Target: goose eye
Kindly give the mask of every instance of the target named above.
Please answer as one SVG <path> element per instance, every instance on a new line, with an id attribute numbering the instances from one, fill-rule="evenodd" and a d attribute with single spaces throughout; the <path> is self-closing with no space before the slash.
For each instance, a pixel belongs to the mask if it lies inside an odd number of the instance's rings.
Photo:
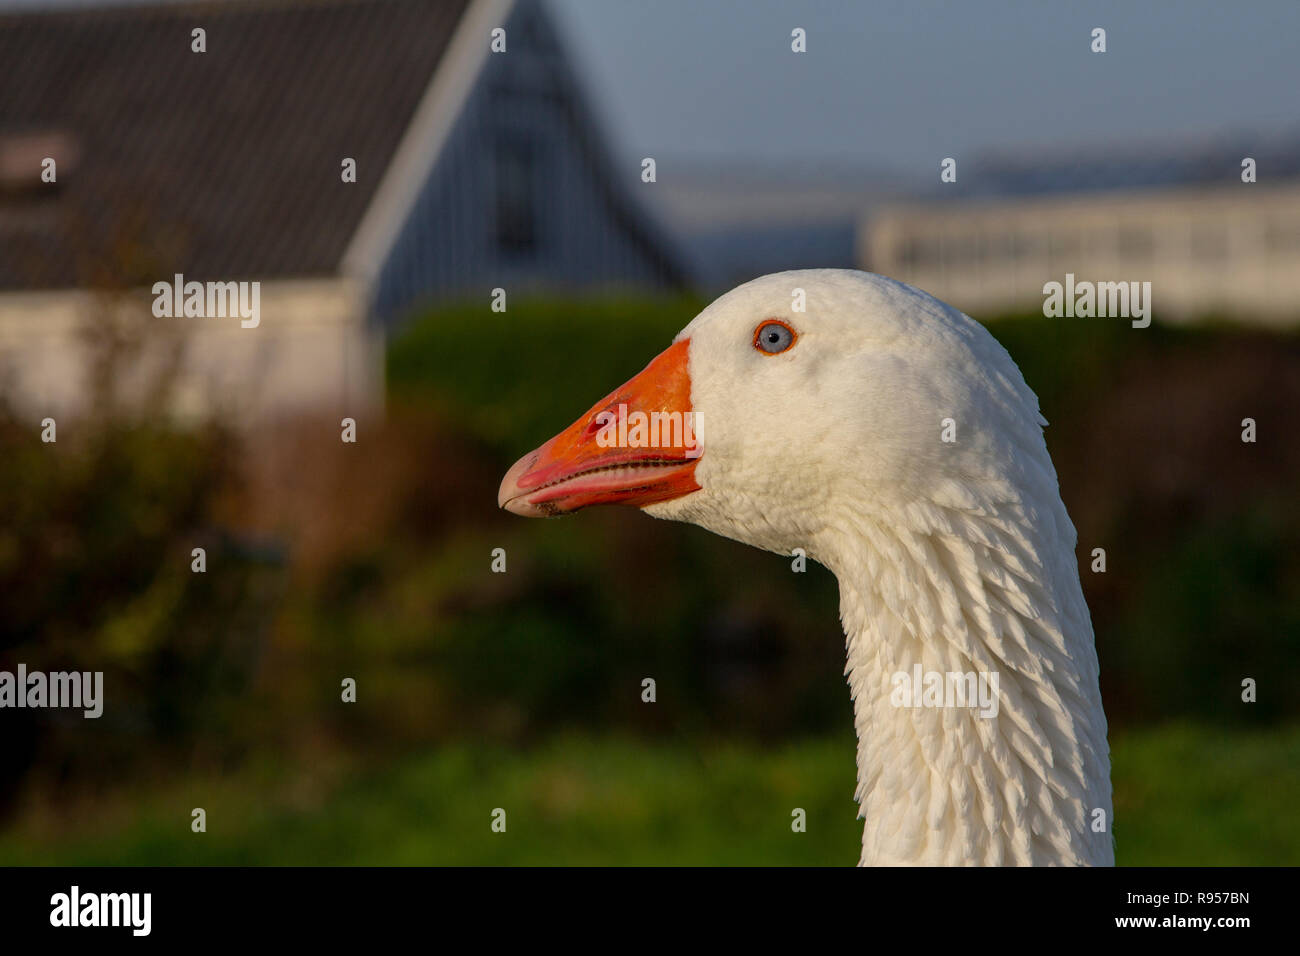
<path id="1" fill-rule="evenodd" d="M 772 320 L 761 323 L 755 331 L 753 344 L 756 349 L 768 354 L 777 354 L 788 350 L 794 343 L 796 339 L 796 334 L 788 325 L 778 320 Z"/>

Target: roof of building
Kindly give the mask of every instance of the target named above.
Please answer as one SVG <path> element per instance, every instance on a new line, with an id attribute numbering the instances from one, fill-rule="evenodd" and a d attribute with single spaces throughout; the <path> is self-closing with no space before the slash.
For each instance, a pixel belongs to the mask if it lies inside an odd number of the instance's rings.
<path id="1" fill-rule="evenodd" d="M 1117 143 L 1106 146 L 988 155 L 976 159 L 969 171 L 963 171 L 967 197 L 1006 197 L 1085 193 L 1165 187 L 1240 183 L 1243 158 L 1255 158 L 1259 179 L 1272 181 L 1300 177 L 1300 135 L 1293 131 L 1265 137 L 1241 134 L 1200 141 Z"/>
<path id="2" fill-rule="evenodd" d="M 0 289 L 52 288 L 109 283 L 135 284 L 177 270 L 200 279 L 314 275 L 335 273 L 469 0 L 243 0 L 0 15 L 0 63 L 4 64 L 4 94 L 0 99 Z M 57 185 L 40 183 L 41 160 L 56 158 Z M 340 173 L 345 156 L 357 160 L 358 182 L 343 183 Z M 206 53 L 191 52 L 191 30 L 206 30 Z"/>

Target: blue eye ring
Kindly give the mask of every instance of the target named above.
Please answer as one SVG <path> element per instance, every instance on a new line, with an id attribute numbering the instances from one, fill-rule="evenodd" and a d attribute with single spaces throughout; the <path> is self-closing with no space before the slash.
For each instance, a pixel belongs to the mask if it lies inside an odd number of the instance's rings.
<path id="1" fill-rule="evenodd" d="M 774 318 L 764 320 L 755 330 L 753 338 L 753 347 L 764 355 L 773 355 L 780 354 L 790 349 L 798 339 L 798 335 L 792 327 L 783 321 Z"/>

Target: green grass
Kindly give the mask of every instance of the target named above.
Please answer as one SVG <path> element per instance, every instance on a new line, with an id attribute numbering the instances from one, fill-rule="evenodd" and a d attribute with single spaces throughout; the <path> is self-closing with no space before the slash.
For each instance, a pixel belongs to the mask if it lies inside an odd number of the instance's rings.
<path id="1" fill-rule="evenodd" d="M 1300 728 L 1224 732 L 1208 727 L 1177 726 L 1157 730 L 1131 733 L 1112 742 L 1118 863 L 1134 865 L 1296 865 L 1300 863 Z"/>
<path id="2" fill-rule="evenodd" d="M 270 766 L 96 801 L 59 816 L 30 812 L 23 826 L 0 836 L 0 864 L 707 864 L 848 865 L 856 862 L 860 828 L 853 802 L 853 744 L 849 737 L 815 739 L 775 746 L 733 742 L 696 746 L 568 735 L 526 751 L 458 745 L 367 771 L 303 769 L 291 780 Z M 1221 734 L 1205 727 L 1174 727 L 1125 735 L 1113 742 L 1119 864 L 1295 864 L 1300 861 L 1300 728 Z M 207 809 L 207 833 L 189 832 L 191 807 Z M 798 806 L 807 811 L 807 832 L 791 832 L 791 811 Z M 498 806 L 506 811 L 506 832 L 491 832 L 491 814 Z"/>

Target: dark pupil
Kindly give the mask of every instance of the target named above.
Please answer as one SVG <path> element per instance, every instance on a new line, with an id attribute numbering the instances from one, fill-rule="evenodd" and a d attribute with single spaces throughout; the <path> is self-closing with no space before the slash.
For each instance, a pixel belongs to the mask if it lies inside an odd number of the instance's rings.
<path id="1" fill-rule="evenodd" d="M 768 340 L 770 344 L 776 344 L 779 338 L 779 334 L 774 331 L 770 331 L 768 336 Z"/>

